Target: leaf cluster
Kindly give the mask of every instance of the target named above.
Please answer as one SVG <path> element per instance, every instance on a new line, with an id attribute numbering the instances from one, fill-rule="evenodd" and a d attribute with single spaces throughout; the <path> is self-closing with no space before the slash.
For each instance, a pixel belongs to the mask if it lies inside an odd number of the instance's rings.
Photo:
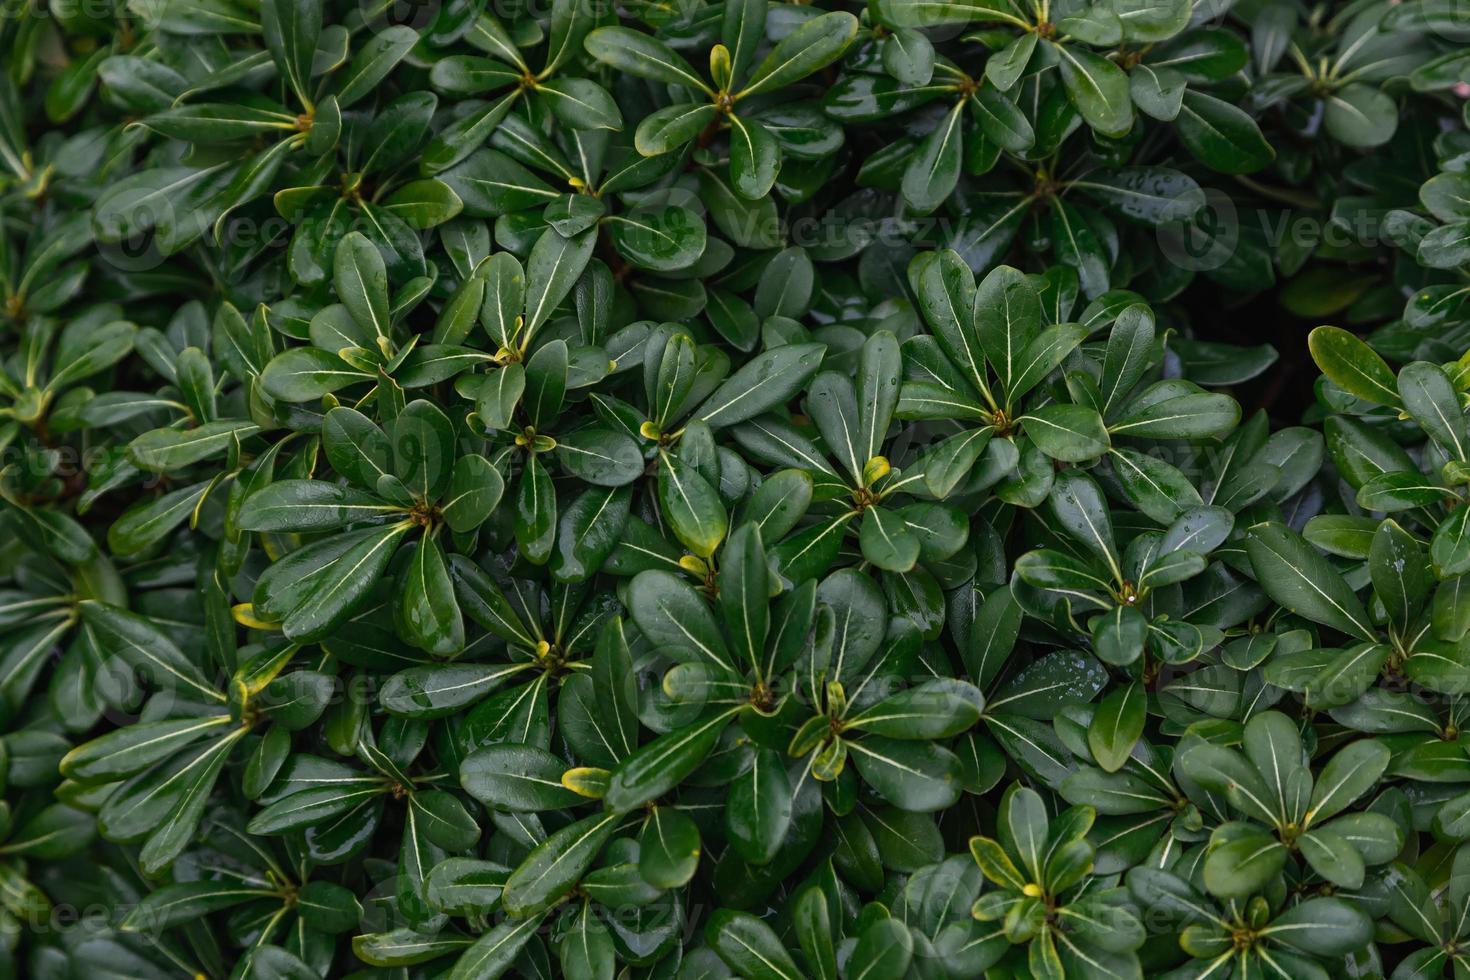
<path id="1" fill-rule="evenodd" d="M 1470 111 L 1470 15 L 1453 0 L 916 0 L 344 3 L 339 0 L 108 0 L 75 6 L 0 0 L 0 976 L 671 980 L 898 980 L 1466 976 L 1470 968 Z"/>

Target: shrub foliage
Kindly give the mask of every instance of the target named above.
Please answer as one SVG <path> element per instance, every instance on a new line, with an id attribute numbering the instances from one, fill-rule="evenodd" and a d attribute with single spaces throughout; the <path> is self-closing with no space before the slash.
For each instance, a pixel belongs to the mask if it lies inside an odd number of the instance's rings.
<path id="1" fill-rule="evenodd" d="M 43 977 L 878 980 L 1470 976 L 1470 248 L 1470 12 L 1460 0 L 623 0 L 361 0 L 2 0 L 0 59 L 0 975 Z"/>

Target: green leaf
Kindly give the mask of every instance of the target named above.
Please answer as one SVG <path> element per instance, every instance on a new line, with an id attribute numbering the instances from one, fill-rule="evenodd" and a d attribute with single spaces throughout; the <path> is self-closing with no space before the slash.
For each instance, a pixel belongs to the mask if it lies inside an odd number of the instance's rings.
<path id="1" fill-rule="evenodd" d="M 1058 476 L 1049 495 L 1050 512 L 1060 527 L 1095 557 L 1101 560 L 1117 575 L 1121 574 L 1120 564 L 1108 508 L 1096 483 L 1078 470 L 1068 470 Z"/>
<path id="2" fill-rule="evenodd" d="M 415 230 L 425 230 L 439 226 L 454 218 L 463 210 L 464 202 L 446 182 L 427 178 L 404 184 L 383 200 L 384 210 L 402 220 L 409 227 Z"/>
<path id="3" fill-rule="evenodd" d="M 944 739 L 961 733 L 972 727 L 980 718 L 984 703 L 980 690 L 968 682 L 946 678 L 936 678 L 890 696 L 849 718 L 846 727 L 896 739 Z"/>
<path id="4" fill-rule="evenodd" d="M 338 245 L 332 264 L 332 287 L 357 324 L 377 338 L 379 347 L 387 353 L 390 328 L 388 321 L 388 271 L 376 246 L 359 232 L 350 232 Z"/>
<path id="5" fill-rule="evenodd" d="M 448 489 L 440 505 L 440 514 L 449 528 L 456 533 L 466 533 L 475 529 L 489 519 L 503 495 L 504 483 L 499 471 L 484 457 L 476 455 L 465 455 L 455 461 Z"/>
<path id="6" fill-rule="evenodd" d="M 229 722 L 226 716 L 196 717 L 150 722 L 138 722 L 100 736 L 73 749 L 61 759 L 60 770 L 67 778 L 85 782 L 103 782 L 123 779 L 156 765 L 182 749 L 213 733 Z"/>
<path id="7" fill-rule="evenodd" d="M 531 251 L 526 267 L 524 336 L 528 338 L 551 317 L 557 307 L 569 294 L 589 262 L 596 243 L 596 234 L 591 230 L 568 239 L 548 229 L 537 240 Z"/>
<path id="8" fill-rule="evenodd" d="M 521 77 L 517 71 L 504 63 L 491 58 L 471 55 L 452 55 L 436 62 L 430 72 L 429 80 L 436 90 L 449 94 L 466 96 L 495 91 L 517 83 Z"/>
<path id="9" fill-rule="evenodd" d="M 96 821 L 94 815 L 62 803 L 54 803 L 37 811 L 11 834 L 4 847 L 7 854 L 36 861 L 56 861 L 72 857 L 86 848 L 96 836 Z"/>
<path id="10" fill-rule="evenodd" d="M 361 922 L 362 908 L 354 892 L 340 885 L 326 881 L 313 881 L 307 883 L 298 894 L 298 905 L 304 922 L 313 929 L 335 934 L 356 930 Z"/>
<path id="11" fill-rule="evenodd" d="M 393 476 L 419 501 L 427 503 L 442 500 L 452 480 L 456 441 L 453 424 L 440 408 L 426 400 L 417 400 L 406 405 L 394 420 L 391 429 L 391 444 L 393 452 Z M 383 482 L 380 478 L 378 491 L 383 492 Z"/>
<path id="12" fill-rule="evenodd" d="M 805 887 L 793 901 L 793 926 L 806 963 L 816 980 L 836 980 L 838 975 L 830 912 L 825 894 L 819 886 L 814 884 Z"/>
<path id="13" fill-rule="evenodd" d="M 1124 412 L 1107 427 L 1110 434 L 1142 438 L 1165 439 L 1198 439 L 1227 434 L 1240 420 L 1240 407 L 1231 396 L 1216 393 L 1190 392 L 1148 403 Z"/>
<path id="14" fill-rule="evenodd" d="M 224 452 L 260 431 L 260 427 L 254 423 L 242 421 L 218 421 L 205 423 L 192 429 L 155 429 L 136 438 L 128 446 L 128 457 L 140 469 L 163 473 L 179 470 Z"/>
<path id="15" fill-rule="evenodd" d="M 104 658 L 115 657 L 132 670 L 150 678 L 152 683 L 205 703 L 224 700 L 214 687 L 205 681 L 201 668 L 170 640 L 167 634 L 147 618 L 97 601 L 88 600 L 78 605 L 82 620 L 91 633 L 91 639 L 98 653 Z"/>
<path id="16" fill-rule="evenodd" d="M 743 99 L 761 92 L 783 88 L 825 67 L 840 57 L 855 40 L 859 27 L 857 18 L 847 12 L 830 12 L 809 18 L 792 32 L 781 38 L 770 52 L 753 70 L 745 87 L 735 94 L 737 99 Z"/>
<path id="17" fill-rule="evenodd" d="M 736 656 L 752 667 L 760 665 L 765 659 L 766 642 L 770 626 L 768 565 L 759 524 L 749 523 L 740 526 L 731 535 L 721 555 L 721 565 L 718 576 L 720 609 Z"/>
<path id="18" fill-rule="evenodd" d="M 1109 448 L 1108 430 L 1096 410 L 1084 406 L 1060 403 L 1043 406 L 1033 410 L 1020 419 L 1026 433 L 1041 451 L 1052 458 L 1066 462 L 1084 462 L 1102 456 Z"/>
<path id="19" fill-rule="evenodd" d="M 768 5 L 758 0 L 731 0 L 725 4 L 720 35 L 722 42 L 730 53 L 730 74 L 732 82 L 740 81 L 754 58 L 757 48 L 762 42 L 768 15 Z"/>
<path id="20" fill-rule="evenodd" d="M 655 806 L 650 811 L 639 837 L 639 873 L 645 881 L 656 888 L 678 888 L 687 884 L 697 869 L 702 848 L 699 830 L 693 820 L 680 810 L 667 806 Z"/>
<path id="21" fill-rule="evenodd" d="M 732 425 L 745 421 L 787 402 L 804 386 L 820 366 L 825 350 L 823 344 L 798 344 L 778 347 L 755 357 L 718 387 L 696 411 L 695 418 L 714 428 Z"/>
<path id="22" fill-rule="evenodd" d="M 550 79 L 539 84 L 536 90 L 549 105 L 552 111 L 564 124 L 582 130 L 621 130 L 623 125 L 621 113 L 611 95 L 600 85 L 589 79 L 568 77 Z"/>
<path id="23" fill-rule="evenodd" d="M 1250 833 L 1241 835 L 1209 851 L 1204 864 L 1204 884 L 1211 893 L 1226 898 L 1243 898 L 1263 889 L 1279 874 L 1286 861 L 1287 853 L 1285 846 L 1274 838 L 1263 834 Z"/>
<path id="24" fill-rule="evenodd" d="M 501 252 L 488 257 L 480 269 L 485 285 L 482 305 L 479 313 L 480 319 L 491 339 L 503 348 L 509 348 L 514 343 L 520 328 L 519 320 L 525 305 L 525 272 L 520 262 L 511 253 Z"/>
<path id="25" fill-rule="evenodd" d="M 311 480 L 284 480 L 267 485 L 249 496 L 239 511 L 237 523 L 242 530 L 268 532 L 309 532 L 330 530 L 362 522 L 380 523 L 405 512 L 403 508 L 370 494 L 337 484 Z"/>
<path id="26" fill-rule="evenodd" d="M 431 843 L 446 850 L 455 851 L 465 850 L 474 846 L 480 834 L 480 829 L 458 798 L 446 791 L 440 790 L 419 790 L 410 796 L 409 803 L 413 812 L 412 817 L 418 832 Z"/>
<path id="27" fill-rule="evenodd" d="M 1030 122 L 1018 106 L 1008 97 L 995 87 L 983 86 L 971 96 L 970 104 L 986 138 L 1008 152 L 1023 153 L 1035 143 L 1035 134 Z"/>
<path id="28" fill-rule="evenodd" d="M 396 610 L 400 633 L 408 642 L 434 656 L 447 657 L 463 649 L 465 642 L 463 622 L 442 552 L 433 536 L 425 536 L 419 543 L 399 583 L 400 590 Z"/>
<path id="29" fill-rule="evenodd" d="M 199 754 L 178 773 L 180 779 L 166 819 L 156 822 L 138 854 L 139 865 L 145 874 L 156 875 L 166 869 L 192 843 L 220 773 L 233 748 L 246 733 L 242 728 L 213 741 L 205 751 Z"/>
<path id="30" fill-rule="evenodd" d="M 262 31 L 266 45 L 279 70 L 304 106 L 311 106 L 308 86 L 312 71 L 312 61 L 317 48 L 323 20 L 322 4 L 316 0 L 263 0 L 260 9 Z"/>
<path id="31" fill-rule="evenodd" d="M 1126 134 L 1133 126 L 1132 103 L 1127 75 L 1116 65 L 1104 58 L 1076 45 L 1052 44 L 1059 58 L 1062 81 L 1072 102 L 1089 126 L 1103 135 L 1117 138 Z"/>
<path id="32" fill-rule="evenodd" d="M 561 777 L 568 767 L 560 758 L 537 746 L 508 744 L 484 746 L 465 758 L 460 765 L 459 776 L 461 786 L 476 799 L 498 810 L 532 812 L 573 807 L 583 802 L 582 798 L 562 784 Z"/>
<path id="33" fill-rule="evenodd" d="M 403 537 L 413 526 L 409 521 L 359 531 L 349 546 L 325 565 L 313 578 L 309 593 L 282 619 L 281 628 L 286 637 L 300 643 L 314 642 L 328 635 L 350 617 L 385 572 Z"/>
<path id="34" fill-rule="evenodd" d="M 1087 591 L 1106 593 L 1110 587 L 1106 572 L 1090 564 L 1079 561 L 1065 554 L 1047 549 L 1039 549 L 1027 553 L 1017 560 L 1015 570 L 1022 581 L 1037 588 L 1052 589 L 1064 592 Z M 1100 600 L 1094 600 L 1100 606 L 1107 605 Z"/>
<path id="35" fill-rule="evenodd" d="M 375 380 L 374 375 L 353 367 L 334 353 L 309 347 L 289 349 L 272 358 L 261 375 L 261 384 L 266 393 L 280 400 L 293 403 L 312 401 L 354 384 Z"/>
<path id="36" fill-rule="evenodd" d="M 379 480 L 388 473 L 391 465 L 392 449 L 386 434 L 368 417 L 350 408 L 338 406 L 329 411 L 324 417 L 322 426 L 324 450 L 333 469 L 359 487 L 370 491 L 375 489 Z"/>
<path id="37" fill-rule="evenodd" d="M 1306 953 L 1327 956 L 1343 956 L 1368 944 L 1372 932 L 1372 920 L 1344 899 L 1333 897 L 1319 897 L 1303 901 L 1275 917 L 1263 932 L 1267 936 Z"/>
<path id="38" fill-rule="evenodd" d="M 645 117 L 638 125 L 635 132 L 635 146 L 638 152 L 646 157 L 654 157 L 680 149 L 704 131 L 720 117 L 718 107 L 708 103 L 680 103 L 659 109 Z"/>
<path id="39" fill-rule="evenodd" d="M 1028 368 L 1032 361 L 1026 356 L 1042 333 L 1042 313 L 1040 299 L 1032 283 L 1017 270 L 1008 266 L 998 266 L 981 280 L 973 300 L 973 319 L 981 328 L 976 331 L 986 359 L 999 377 L 1003 388 L 1014 398 L 1020 393 L 1016 388 L 1024 375 L 1034 375 L 1039 368 Z"/>
<path id="40" fill-rule="evenodd" d="M 1389 750 L 1380 742 L 1368 738 L 1351 743 L 1338 751 L 1323 769 L 1314 786 L 1309 807 L 1304 817 L 1304 822 L 1317 825 L 1345 809 L 1371 789 L 1387 769 L 1390 759 Z"/>
<path id="41" fill-rule="evenodd" d="M 688 657 L 701 659 L 732 672 L 734 668 L 724 639 L 709 608 L 687 582 L 664 571 L 650 570 L 639 573 L 630 585 L 628 593 L 628 606 L 640 631 L 657 646 L 685 650 Z"/>
<path id="42" fill-rule="evenodd" d="M 710 917 L 705 927 L 705 939 L 730 969 L 748 980 L 799 980 L 803 976 L 771 927 L 753 915 L 729 909 L 718 909 Z"/>
<path id="43" fill-rule="evenodd" d="M 1399 109 L 1393 98 L 1369 84 L 1353 83 L 1343 86 L 1325 97 L 1324 123 L 1328 133 L 1346 146 L 1363 149 L 1381 146 L 1391 140 L 1398 124 Z"/>
<path id="44" fill-rule="evenodd" d="M 426 936 L 406 927 L 389 932 L 358 935 L 353 938 L 353 952 L 363 962 L 382 967 L 406 966 L 424 962 L 461 951 L 470 944 L 470 940 L 460 936 Z M 520 943 L 506 943 L 506 932 L 523 935 L 522 943 L 531 937 L 533 931 L 524 922 L 499 925 L 474 945 L 480 947 L 491 944 L 490 936 L 494 935 L 497 948 L 509 950 L 508 956 L 512 957 L 520 950 Z M 484 960 L 475 960 L 476 966 L 491 961 L 488 957 Z M 510 960 L 506 959 L 504 968 L 508 968 Z"/>
<path id="45" fill-rule="evenodd" d="M 662 41 L 647 34 L 624 27 L 599 27 L 589 33 L 584 42 L 586 50 L 595 58 L 620 72 L 658 82 L 713 94 L 708 85 L 678 53 Z"/>
<path id="46" fill-rule="evenodd" d="M 446 716 L 478 701 L 524 670 L 522 664 L 436 664 L 411 667 L 386 678 L 378 697 L 384 709 L 393 714 L 411 718 L 432 718 Z"/>
<path id="47" fill-rule="evenodd" d="M 661 452 L 659 459 L 658 497 L 662 513 L 676 537 L 697 556 L 707 558 L 712 555 L 724 539 L 728 529 L 728 516 L 717 492 L 694 467 L 683 461 L 679 455 Z"/>
<path id="48" fill-rule="evenodd" d="M 123 923 L 123 928 L 157 935 L 179 924 L 252 901 L 271 897 L 273 892 L 260 886 L 218 881 L 193 881 L 168 885 L 148 894 L 128 914 Z"/>
<path id="49" fill-rule="evenodd" d="M 1183 74 L 1169 67 L 1158 67 L 1140 62 L 1129 75 L 1130 94 L 1135 105 L 1140 111 L 1159 121 L 1172 122 L 1177 118 L 1182 108 L 1184 94 L 1187 89 L 1187 79 Z"/>
<path id="50" fill-rule="evenodd" d="M 281 133 L 296 129 L 295 117 L 283 111 L 244 105 L 203 102 L 171 108 L 151 115 L 141 121 L 141 125 L 162 136 L 186 142 L 202 144 L 250 139 L 274 132 Z"/>
<path id="51" fill-rule="evenodd" d="M 895 572 L 906 572 L 913 568 L 919 556 L 920 542 L 900 516 L 876 505 L 865 510 L 860 518 L 859 539 L 864 558 L 879 568 Z"/>
<path id="52" fill-rule="evenodd" d="M 1404 410 L 1454 459 L 1466 460 L 1466 445 L 1470 439 L 1459 397 L 1445 372 L 1438 365 L 1423 361 L 1415 361 L 1402 368 L 1396 383 Z"/>
<path id="53" fill-rule="evenodd" d="M 660 797 L 677 785 L 703 761 L 713 748 L 733 715 L 724 712 L 666 733 L 645 744 L 627 758 L 614 770 L 604 798 L 605 804 L 615 813 L 623 813 Z"/>
<path id="54" fill-rule="evenodd" d="M 1108 772 L 1116 772 L 1123 766 L 1142 733 L 1146 719 L 1144 691 L 1141 684 L 1135 682 L 1110 693 L 1100 704 L 1087 730 L 1087 741 L 1094 758 L 1102 769 Z"/>
<path id="55" fill-rule="evenodd" d="M 663 272 L 670 272 L 686 268 L 695 262 L 706 249 L 706 229 L 702 217 L 685 208 L 673 206 L 654 210 L 644 210 L 608 217 L 603 223 L 620 253 L 641 268 Z"/>
<path id="56" fill-rule="evenodd" d="M 57 391 L 68 385 L 92 376 L 116 363 L 133 351 L 139 335 L 138 328 L 130 322 L 119 320 L 87 326 L 86 321 L 76 321 L 62 332 L 52 366 L 53 373 L 46 385 L 47 390 Z"/>
<path id="57" fill-rule="evenodd" d="M 1163 168 L 1137 167 L 1123 167 L 1114 171 L 1092 175 L 1079 184 L 1125 217 L 1152 227 L 1161 228 L 1173 223 L 1192 219 L 1206 205 L 1206 195 L 1194 179 L 1179 172 Z M 1117 331 L 1117 327 L 1109 338 L 1110 344 Z"/>
<path id="58" fill-rule="evenodd" d="M 1375 404 L 1402 407 L 1395 376 L 1384 361 L 1372 348 L 1349 332 L 1336 327 L 1320 326 L 1309 333 L 1308 341 L 1311 354 L 1319 369 L 1335 384 L 1350 394 Z"/>
<path id="59" fill-rule="evenodd" d="M 550 562 L 550 568 L 554 579 L 559 582 L 583 582 L 602 568 L 609 557 L 620 544 L 629 516 L 631 491 L 624 487 L 607 489 L 590 488 L 579 496 L 561 513 L 558 523 L 556 545 L 557 549 Z"/>
<path id="60" fill-rule="evenodd" d="M 1269 165 L 1275 157 L 1275 151 L 1265 139 L 1255 121 L 1241 109 L 1229 103 L 1190 88 L 1184 92 L 1182 105 L 1176 124 L 1180 139 L 1194 156 L 1212 169 L 1225 174 L 1245 174 L 1259 170 Z"/>
<path id="61" fill-rule="evenodd" d="M 1462 173 L 1442 172 L 1422 184 L 1419 189 L 1419 200 L 1433 216 L 1446 223 L 1470 219 L 1470 177 Z"/>
<path id="62" fill-rule="evenodd" d="M 1391 621 L 1400 629 L 1406 629 L 1428 600 L 1435 582 L 1427 554 L 1418 540 L 1393 521 L 1385 518 L 1374 535 L 1369 555 L 1369 569 L 1375 590 Z"/>
<path id="63" fill-rule="evenodd" d="M 532 915 L 524 918 L 510 918 L 499 922 L 464 951 L 446 976 L 455 980 L 496 980 L 512 968 L 521 952 L 536 935 L 541 923 L 541 916 Z M 442 940 L 421 938 L 416 937 L 393 944 L 412 952 L 414 961 L 420 956 L 431 959 L 453 949 L 446 949 Z M 389 965 L 399 965 L 395 956 L 388 959 Z"/>
<path id="64" fill-rule="evenodd" d="M 620 816 L 616 811 L 596 814 L 573 823 L 552 834 L 532 850 L 506 881 L 501 901 L 506 911 L 513 916 L 533 915 L 550 907 L 567 894 L 591 865 L 616 829 Z"/>
<path id="65" fill-rule="evenodd" d="M 1114 448 L 1109 455 L 1124 492 L 1137 508 L 1151 518 L 1160 522 L 1173 521 L 1187 508 L 1200 506 L 1203 502 L 1194 486 L 1178 468 L 1152 455 L 1125 448 Z"/>
<path id="66" fill-rule="evenodd" d="M 605 980 L 613 966 L 615 951 L 611 935 L 590 901 L 584 901 L 570 927 L 560 938 L 557 949 L 563 974 L 569 980 Z"/>
<path id="67" fill-rule="evenodd" d="M 768 194 L 775 181 L 780 165 L 780 148 L 774 136 L 761 122 L 731 114 L 728 118 L 730 123 L 731 145 L 730 173 L 732 186 L 737 193 L 750 200 L 759 200 Z"/>
<path id="68" fill-rule="evenodd" d="M 922 32 L 909 28 L 901 28 L 886 39 L 882 47 L 882 59 L 885 72 L 907 86 L 923 86 L 929 83 L 933 75 L 935 55 L 934 46 Z"/>
<path id="69" fill-rule="evenodd" d="M 903 197 L 910 207 L 923 215 L 937 209 L 954 191 L 960 175 L 963 149 L 961 126 L 965 101 L 956 103 L 947 115 L 926 135 L 906 168 L 902 184 Z"/>
<path id="70" fill-rule="evenodd" d="M 947 808 L 959 800 L 959 759 L 947 750 L 927 742 L 901 741 L 870 735 L 859 740 L 846 743 L 850 754 L 864 780 L 893 805 L 905 810 L 920 812 L 931 812 Z"/>
<path id="71" fill-rule="evenodd" d="M 350 63 L 337 79 L 336 98 L 339 106 L 344 110 L 377 88 L 399 62 L 404 59 L 419 40 L 418 34 L 410 27 L 402 25 L 391 25 L 374 32 L 357 52 Z"/>
<path id="72" fill-rule="evenodd" d="M 1298 534 L 1282 524 L 1266 523 L 1250 528 L 1246 541 L 1246 550 L 1259 584 L 1274 600 L 1289 610 L 1344 633 L 1366 640 L 1375 640 L 1377 635 L 1357 597 L 1331 565 Z"/>
<path id="73" fill-rule="evenodd" d="M 497 863 L 471 858 L 452 858 L 438 862 L 425 879 L 425 899 L 430 908 L 452 914 L 470 914 L 497 908 L 504 883 L 511 870 Z"/>
<path id="74" fill-rule="evenodd" d="M 985 451 L 994 432 L 993 427 L 987 426 L 962 432 L 941 442 L 922 457 L 921 468 L 924 475 L 925 485 L 936 498 L 944 499 L 969 475 Z"/>
<path id="75" fill-rule="evenodd" d="M 755 865 L 765 865 L 773 859 L 788 832 L 792 815 L 793 791 L 782 754 L 773 749 L 757 748 L 753 753 L 750 767 L 733 782 L 725 806 L 725 825 L 730 844 L 743 859 Z"/>
<path id="76" fill-rule="evenodd" d="M 375 781 L 355 782 L 349 787 L 321 786 L 294 792 L 261 809 L 251 820 L 246 829 L 251 833 L 268 835 L 281 833 L 310 826 L 322 820 L 346 813 L 365 799 L 376 797 L 387 791 L 387 787 Z"/>
<path id="77" fill-rule="evenodd" d="M 568 472 L 585 482 L 599 486 L 617 487 L 631 483 L 643 474 L 645 463 L 637 445 L 630 436 L 602 427 L 589 427 L 559 437 L 555 451 L 557 458 Z"/>

